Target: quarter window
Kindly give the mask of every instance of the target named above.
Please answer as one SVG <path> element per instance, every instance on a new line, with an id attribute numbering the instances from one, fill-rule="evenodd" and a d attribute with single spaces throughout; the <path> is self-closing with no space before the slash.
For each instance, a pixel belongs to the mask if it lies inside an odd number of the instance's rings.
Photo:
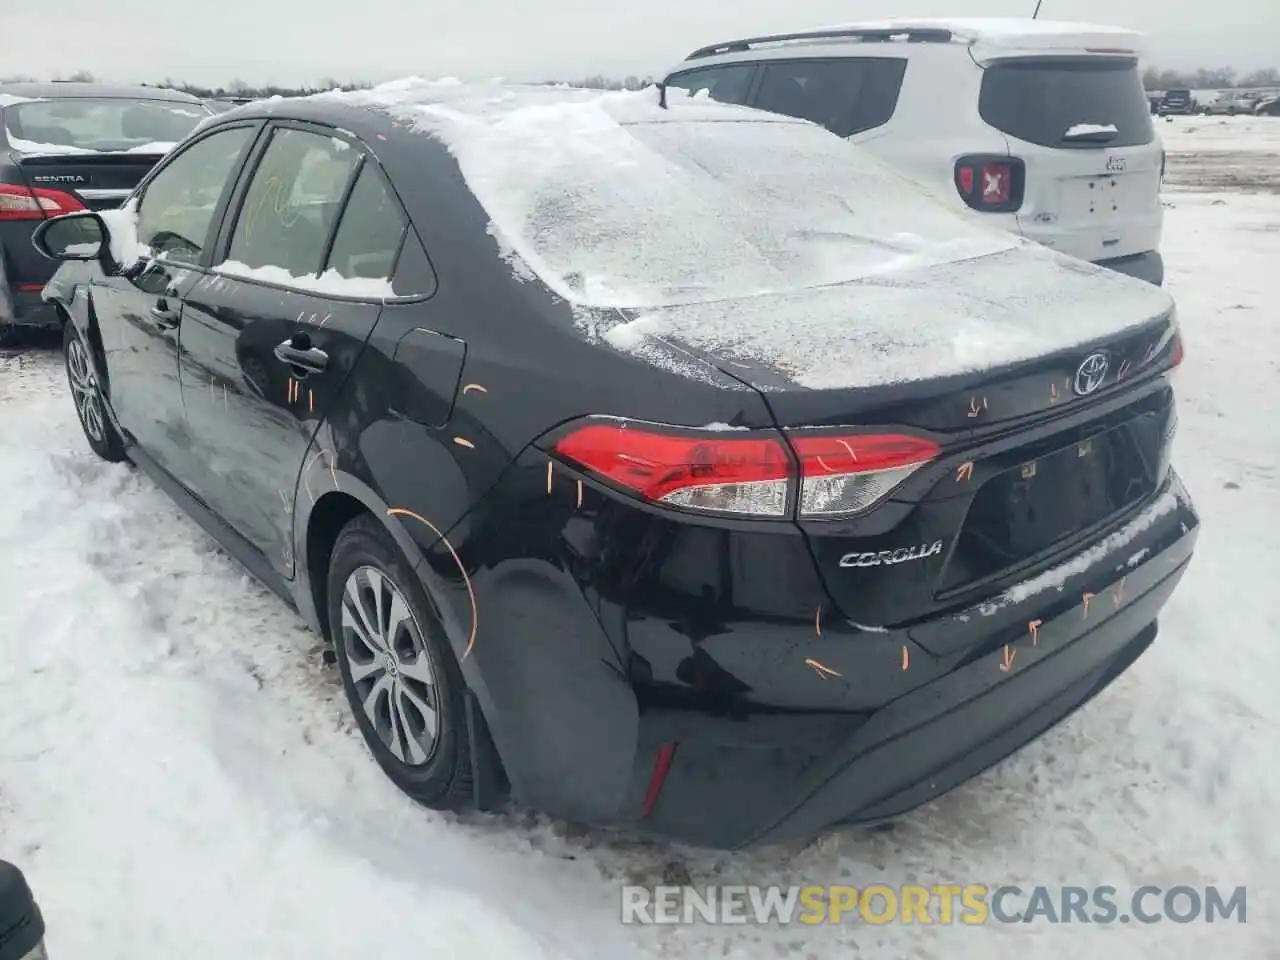
<path id="1" fill-rule="evenodd" d="M 326 268 L 345 278 L 389 279 L 407 226 L 398 202 L 390 195 L 381 175 L 372 162 L 365 162 L 343 211 Z"/>
<path id="2" fill-rule="evenodd" d="M 232 175 L 255 131 L 250 127 L 236 127 L 207 135 L 178 154 L 158 172 L 145 189 L 138 206 L 138 239 L 154 256 L 191 264 L 199 261 L 210 240 L 215 212 Z"/>
<path id="3" fill-rule="evenodd" d="M 276 130 L 255 171 L 243 198 L 227 258 L 250 268 L 275 267 L 295 277 L 313 276 L 320 272 L 325 249 L 349 181 L 362 156 L 348 141 L 307 131 L 287 128 Z"/>

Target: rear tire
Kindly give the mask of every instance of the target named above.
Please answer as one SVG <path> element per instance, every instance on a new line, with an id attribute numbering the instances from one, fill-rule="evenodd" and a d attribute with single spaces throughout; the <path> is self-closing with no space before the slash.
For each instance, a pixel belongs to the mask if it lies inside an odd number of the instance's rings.
<path id="1" fill-rule="evenodd" d="M 65 368 L 80 424 L 90 447 L 97 456 L 108 462 L 124 462 L 127 458 L 124 442 L 107 416 L 105 406 L 90 359 L 89 349 L 72 322 L 64 323 L 63 348 Z"/>
<path id="2" fill-rule="evenodd" d="M 328 631 L 349 703 L 366 744 L 388 777 L 408 796 L 431 809 L 460 810 L 474 806 L 469 736 L 464 699 L 465 684 L 448 640 L 421 583 L 388 531 L 370 514 L 355 517 L 340 531 L 331 558 L 327 583 Z"/>

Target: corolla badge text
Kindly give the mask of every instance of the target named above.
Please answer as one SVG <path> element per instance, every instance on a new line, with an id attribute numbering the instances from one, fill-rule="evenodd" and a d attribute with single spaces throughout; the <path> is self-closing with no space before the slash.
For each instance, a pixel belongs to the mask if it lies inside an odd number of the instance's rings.
<path id="1" fill-rule="evenodd" d="M 850 553 L 840 557 L 839 566 L 843 568 L 858 567 L 872 567 L 887 564 L 891 565 L 922 559 L 940 554 L 943 548 L 943 541 L 937 540 L 932 543 L 904 548 L 874 552 Z"/>

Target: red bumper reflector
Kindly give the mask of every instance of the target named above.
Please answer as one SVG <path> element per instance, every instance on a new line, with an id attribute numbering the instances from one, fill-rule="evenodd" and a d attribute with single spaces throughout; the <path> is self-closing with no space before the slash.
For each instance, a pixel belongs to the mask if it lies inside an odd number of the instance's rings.
<path id="1" fill-rule="evenodd" d="M 657 803 L 674 758 L 677 746 L 676 742 L 669 742 L 663 744 L 658 753 L 646 792 L 641 812 L 641 819 L 647 818 Z"/>

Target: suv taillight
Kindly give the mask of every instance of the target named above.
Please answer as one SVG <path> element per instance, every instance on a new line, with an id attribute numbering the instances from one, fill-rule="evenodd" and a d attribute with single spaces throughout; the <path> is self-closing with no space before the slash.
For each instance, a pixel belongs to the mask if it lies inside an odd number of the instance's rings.
<path id="1" fill-rule="evenodd" d="M 11 184 L 0 184 L 0 221 L 41 220 L 87 209 L 74 195 L 64 191 L 41 188 L 29 188 L 23 185 Z"/>
<path id="2" fill-rule="evenodd" d="M 689 429 L 617 419 L 591 418 L 555 441 L 552 448 L 561 458 L 644 501 L 696 511 L 781 519 L 789 513 L 793 492 L 798 496 L 800 517 L 830 516 L 862 511 L 880 500 L 916 470 L 939 455 L 939 445 L 926 439 L 900 434 L 791 431 L 785 439 L 775 431 L 754 431 L 746 436 L 733 436 L 738 431 Z"/>
<path id="3" fill-rule="evenodd" d="M 1017 211 L 1022 205 L 1025 186 L 1025 164 L 1021 159 L 997 155 L 970 155 L 959 158 L 955 163 L 954 180 L 957 191 L 969 207 L 982 212 L 1005 213 Z"/>

